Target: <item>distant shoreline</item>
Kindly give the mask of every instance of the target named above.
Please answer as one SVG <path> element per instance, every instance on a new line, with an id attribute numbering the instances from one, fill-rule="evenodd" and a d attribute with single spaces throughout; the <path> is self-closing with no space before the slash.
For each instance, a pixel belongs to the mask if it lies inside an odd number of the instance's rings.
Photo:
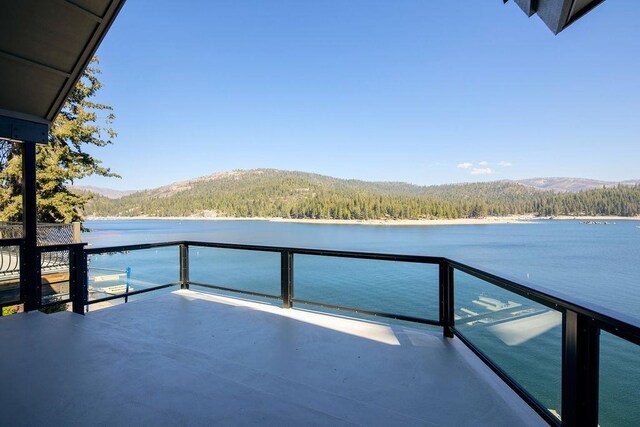
<path id="1" fill-rule="evenodd" d="M 166 217 L 137 216 L 127 217 L 87 217 L 86 220 L 91 221 L 114 220 L 156 220 L 189 221 L 199 220 L 210 221 L 262 221 L 313 224 L 352 225 L 411 226 L 471 225 L 506 224 L 532 224 L 542 220 L 567 220 L 590 221 L 620 221 L 633 220 L 640 221 L 640 216 L 632 217 L 604 216 L 566 216 L 540 217 L 532 215 L 516 215 L 514 216 L 474 218 L 444 219 L 431 219 L 409 220 L 404 219 L 392 220 L 350 220 L 328 219 L 300 219 L 269 217 Z"/>

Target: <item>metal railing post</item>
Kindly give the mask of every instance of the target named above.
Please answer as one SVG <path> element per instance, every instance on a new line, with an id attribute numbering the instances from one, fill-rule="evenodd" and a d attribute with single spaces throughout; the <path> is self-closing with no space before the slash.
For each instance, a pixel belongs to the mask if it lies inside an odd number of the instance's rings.
<path id="1" fill-rule="evenodd" d="M 29 256 L 27 249 L 25 249 L 26 259 L 22 264 L 22 268 L 26 270 L 25 278 L 25 285 L 27 289 L 27 298 L 25 301 L 25 311 L 39 310 L 42 306 L 42 253 L 36 245 L 32 256 Z"/>
<path id="2" fill-rule="evenodd" d="M 285 250 L 281 252 L 281 295 L 283 302 L 283 308 L 291 308 L 292 304 L 293 288 L 293 254 L 289 251 Z"/>
<path id="3" fill-rule="evenodd" d="M 27 312 L 27 300 L 29 296 L 28 277 L 26 270 L 27 268 L 26 257 L 25 244 L 23 238 L 19 248 L 19 262 L 18 266 L 20 277 L 20 300 L 25 306 L 24 308 Z"/>
<path id="4" fill-rule="evenodd" d="M 454 276 L 453 269 L 449 264 L 447 260 L 442 260 L 439 265 L 440 287 L 439 286 L 440 312 L 440 322 L 443 327 L 443 335 L 448 338 L 454 338 L 452 327 L 454 324 L 454 306 L 453 302 L 454 298 L 453 290 L 454 282 Z"/>
<path id="5" fill-rule="evenodd" d="M 21 260 L 21 280 L 23 289 L 27 292 L 23 295 L 25 312 L 38 309 L 41 305 L 40 253 L 37 248 L 37 226 L 36 183 L 36 152 L 35 143 L 29 142 L 25 142 L 21 144 L 22 150 L 22 183 L 23 233 L 24 245 Z"/>
<path id="6" fill-rule="evenodd" d="M 84 245 L 73 246 L 70 252 L 70 290 L 72 302 L 72 312 L 85 315 L 85 307 L 87 303 L 88 295 L 88 257 L 84 249 Z"/>
<path id="7" fill-rule="evenodd" d="M 180 279 L 181 289 L 189 289 L 189 246 L 186 244 L 180 244 Z"/>
<path id="8" fill-rule="evenodd" d="M 127 267 L 126 269 L 126 273 L 125 292 L 125 297 L 124 299 L 125 303 L 128 303 L 128 298 L 130 289 L 131 273 L 131 267 Z"/>
<path id="9" fill-rule="evenodd" d="M 563 355 L 562 378 L 562 426 L 594 427 L 598 426 L 599 386 L 599 337 L 600 331 L 594 320 L 588 317 L 570 310 L 566 310 L 563 319 Z"/>

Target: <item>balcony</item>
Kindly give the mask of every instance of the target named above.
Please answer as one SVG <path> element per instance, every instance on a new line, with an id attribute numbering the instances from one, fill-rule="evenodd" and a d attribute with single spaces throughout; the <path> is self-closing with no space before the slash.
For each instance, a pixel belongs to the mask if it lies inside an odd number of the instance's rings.
<path id="1" fill-rule="evenodd" d="M 49 422 L 126 422 L 133 419 L 141 423 L 253 423 L 491 425 L 596 425 L 599 411 L 610 412 L 611 395 L 601 396 L 599 367 L 612 365 L 612 338 L 636 350 L 640 340 L 640 329 L 635 321 L 534 286 L 522 284 L 447 258 L 186 241 L 99 248 L 77 243 L 37 247 L 40 263 L 61 252 L 68 261 L 68 281 L 53 297 L 50 288 L 22 286 L 19 300 L 30 312 L 0 320 L 0 332 L 14 345 L 2 347 L 2 376 L 8 385 L 0 406 L 18 425 Z M 67 303 L 74 310 L 45 315 L 34 309 L 56 307 Z M 15 245 L 24 253 L 22 240 L 0 240 L 0 246 Z M 619 418 L 632 421 L 636 414 L 631 409 Z M 375 270 L 374 276 L 361 277 L 353 272 Z"/>
<path id="2" fill-rule="evenodd" d="M 12 237 L 0 232 L 0 308 L 20 306 L 27 312 L 0 319 L 2 392 L 0 398 L 0 420 L 7 424 L 217 424 L 538 425 L 596 426 L 602 413 L 612 413 L 610 402 L 624 397 L 614 392 L 601 393 L 601 368 L 609 369 L 621 355 L 636 352 L 640 343 L 640 325 L 638 321 L 530 284 L 524 284 L 442 257 L 363 253 L 185 241 L 103 248 L 86 248 L 84 244 L 42 242 L 38 237 L 37 215 L 36 144 L 47 144 L 49 128 L 123 6 L 125 0 L 65 1 L 3 2 L 7 25 L 1 26 L 3 44 L 0 57 L 0 138 L 22 145 L 22 232 Z M 516 2 L 529 15 L 536 12 L 554 32 L 559 32 L 597 5 L 601 1 L 522 1 Z M 343 260 L 388 268 L 375 283 L 364 280 Z M 640 418 L 633 404 L 616 413 L 621 424 L 638 425 Z M 127 261 L 130 254 L 146 252 L 145 266 L 154 268 L 153 275 L 139 275 L 141 260 Z M 210 255 L 214 250 L 234 252 L 221 260 Z M 40 313 L 57 309 L 69 303 L 73 312 Z M 239 286 L 225 280 L 234 274 L 244 277 Z M 219 266 L 214 275 L 202 268 L 204 262 Z M 236 254 L 264 254 L 234 262 Z M 331 279 L 350 286 L 328 288 Z M 624 366 L 640 366 L 631 356 Z M 210 254 L 193 258 L 193 250 Z M 377 286 L 378 293 L 368 292 L 370 286 Z"/>

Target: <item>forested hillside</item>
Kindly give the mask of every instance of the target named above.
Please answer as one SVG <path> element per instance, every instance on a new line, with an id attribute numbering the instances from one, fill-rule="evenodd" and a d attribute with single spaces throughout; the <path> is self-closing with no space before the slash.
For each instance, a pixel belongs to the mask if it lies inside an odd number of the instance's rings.
<path id="1" fill-rule="evenodd" d="M 398 219 L 465 218 L 522 214 L 557 215 L 608 215 L 631 216 L 640 215 L 640 186 L 621 186 L 570 193 L 559 193 L 540 190 L 509 181 L 431 186 L 418 186 L 404 183 L 345 180 L 308 173 L 262 169 L 217 174 L 133 194 L 115 200 L 96 195 L 87 206 L 85 213 L 90 216 L 200 216 L 267 217 L 329 219 Z"/>

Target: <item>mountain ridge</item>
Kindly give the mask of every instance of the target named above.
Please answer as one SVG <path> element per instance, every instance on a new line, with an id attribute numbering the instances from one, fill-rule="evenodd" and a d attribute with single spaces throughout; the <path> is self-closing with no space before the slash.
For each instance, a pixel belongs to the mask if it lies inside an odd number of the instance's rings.
<path id="1" fill-rule="evenodd" d="M 125 196 L 138 192 L 138 190 L 118 190 L 104 187 L 92 186 L 72 185 L 68 187 L 73 191 L 76 191 L 82 193 L 88 193 L 95 194 L 106 197 L 110 199 L 118 199 Z"/>
<path id="2" fill-rule="evenodd" d="M 611 215 L 630 216 L 640 214 L 640 186 L 607 186 L 596 180 L 582 180 L 581 185 L 593 188 L 577 192 L 570 192 L 578 186 L 568 184 L 566 179 L 560 179 L 562 191 L 550 191 L 548 179 L 534 179 L 526 184 L 505 180 L 489 182 L 448 184 L 432 186 L 422 186 L 399 182 L 372 182 L 352 179 L 348 180 L 312 173 L 271 169 L 257 169 L 221 172 L 123 196 L 115 200 L 97 194 L 86 206 L 85 214 L 92 216 L 117 216 L 121 217 L 144 216 L 160 217 L 175 216 L 218 217 L 266 217 L 324 219 L 409 219 L 470 218 L 527 214 L 550 215 Z M 541 190 L 533 185 L 547 187 Z"/>
<path id="3" fill-rule="evenodd" d="M 515 180 L 518 183 L 542 190 L 549 190 L 559 192 L 576 192 L 599 188 L 608 188 L 620 185 L 629 186 L 640 185 L 640 179 L 633 179 L 622 181 L 607 181 L 584 178 L 556 177 L 539 177 L 535 178 Z"/>
<path id="4" fill-rule="evenodd" d="M 153 188 L 140 190 L 118 190 L 105 187 L 75 185 L 70 187 L 80 192 L 92 193 L 112 199 L 116 199 L 133 194 L 154 191 L 162 193 L 170 193 L 189 189 L 193 184 L 229 177 L 240 177 L 246 174 L 255 173 L 259 174 L 267 172 L 304 174 L 309 176 L 353 183 L 400 187 L 405 186 L 420 188 L 430 188 L 437 187 L 476 184 L 477 182 L 467 182 L 431 185 L 421 185 L 400 181 L 370 181 L 348 178 L 339 178 L 315 173 L 264 168 L 257 169 L 225 171 L 217 172 L 207 175 L 179 181 Z M 618 185 L 631 186 L 640 185 L 640 179 L 632 179 L 621 181 L 608 181 L 585 178 L 563 177 L 536 177 L 524 179 L 487 181 L 483 183 L 491 183 L 512 182 L 540 190 L 545 190 L 559 192 L 576 192 L 599 188 L 610 188 Z"/>

